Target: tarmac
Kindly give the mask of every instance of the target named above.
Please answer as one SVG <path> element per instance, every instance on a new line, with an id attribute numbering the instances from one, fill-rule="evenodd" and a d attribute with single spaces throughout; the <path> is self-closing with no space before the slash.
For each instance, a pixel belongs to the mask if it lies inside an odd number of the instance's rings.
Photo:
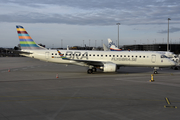
<path id="1" fill-rule="evenodd" d="M 168 68 L 159 69 L 157 74 L 153 76 L 154 82 L 150 82 L 153 71 L 153 68 L 133 67 L 122 67 L 115 73 L 105 73 L 99 70 L 93 74 L 87 74 L 87 69 L 84 67 L 71 65 L 67 66 L 62 64 L 58 64 L 45 62 L 34 59 L 23 57 L 4 57 L 0 59 L 0 120 L 153 120 L 159 120 L 180 119 L 180 70 L 175 70 Z"/>

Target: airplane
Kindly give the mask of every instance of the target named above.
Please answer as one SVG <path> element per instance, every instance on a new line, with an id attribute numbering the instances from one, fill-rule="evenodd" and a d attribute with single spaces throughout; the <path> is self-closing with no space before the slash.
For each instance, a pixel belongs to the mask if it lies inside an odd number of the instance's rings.
<path id="1" fill-rule="evenodd" d="M 98 51 L 78 50 L 54 50 L 48 49 L 37 44 L 35 42 L 23 27 L 19 25 L 16 26 L 19 39 L 21 48 L 20 55 L 45 61 L 50 62 L 64 64 L 69 64 L 83 66 L 88 67 L 87 73 L 90 74 L 94 72 L 98 69 L 103 70 L 103 72 L 116 72 L 120 67 L 125 66 L 146 67 L 153 67 L 154 69 L 154 74 L 157 74 L 157 69 L 159 69 L 159 67 L 170 67 L 175 66 L 175 62 L 169 59 L 164 55 L 157 53 L 153 52 L 141 51 L 124 51 L 120 52 L 112 51 Z"/>

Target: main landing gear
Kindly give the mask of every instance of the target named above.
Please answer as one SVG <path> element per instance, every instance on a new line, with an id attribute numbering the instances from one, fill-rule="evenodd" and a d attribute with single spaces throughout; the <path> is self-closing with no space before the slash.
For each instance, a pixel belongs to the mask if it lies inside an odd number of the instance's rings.
<path id="1" fill-rule="evenodd" d="M 92 73 L 97 71 L 97 70 L 94 66 L 93 68 L 89 68 L 87 71 L 88 74 L 92 74 Z"/>

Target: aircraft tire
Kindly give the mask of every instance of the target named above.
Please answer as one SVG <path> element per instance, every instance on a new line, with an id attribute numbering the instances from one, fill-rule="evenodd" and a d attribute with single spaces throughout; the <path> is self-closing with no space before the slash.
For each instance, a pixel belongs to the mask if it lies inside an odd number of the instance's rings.
<path id="1" fill-rule="evenodd" d="M 98 70 L 96 68 L 92 68 L 92 71 L 95 72 Z"/>
<path id="2" fill-rule="evenodd" d="M 178 67 L 174 67 L 174 70 L 178 70 Z"/>
<path id="3" fill-rule="evenodd" d="M 154 71 L 154 74 L 158 74 L 158 72 L 156 71 Z"/>
<path id="4" fill-rule="evenodd" d="M 92 69 L 88 69 L 87 72 L 88 74 L 92 74 L 93 70 Z"/>

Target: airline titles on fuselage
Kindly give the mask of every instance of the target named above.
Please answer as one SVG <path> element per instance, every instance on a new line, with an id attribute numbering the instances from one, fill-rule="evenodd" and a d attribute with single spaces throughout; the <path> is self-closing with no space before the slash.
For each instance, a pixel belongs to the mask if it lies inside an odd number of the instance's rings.
<path id="1" fill-rule="evenodd" d="M 71 51 L 67 51 L 64 55 L 64 57 L 69 58 L 67 59 L 71 59 L 84 60 L 82 59 L 87 60 L 89 59 L 89 56 L 94 56 L 96 55 L 94 54 L 88 54 L 88 52 L 84 52 L 82 53 L 79 51 L 74 51 L 76 52 Z M 137 61 L 137 58 L 118 58 L 114 56 L 116 55 L 110 55 L 109 56 L 113 56 L 111 57 L 111 61 Z M 62 58 L 58 56 L 59 57 L 55 56 L 52 56 L 52 58 Z M 101 57 L 103 57 L 103 55 L 101 55 L 96 54 L 98 55 L 95 56 Z M 107 57 L 108 55 L 104 55 L 105 56 Z"/>

